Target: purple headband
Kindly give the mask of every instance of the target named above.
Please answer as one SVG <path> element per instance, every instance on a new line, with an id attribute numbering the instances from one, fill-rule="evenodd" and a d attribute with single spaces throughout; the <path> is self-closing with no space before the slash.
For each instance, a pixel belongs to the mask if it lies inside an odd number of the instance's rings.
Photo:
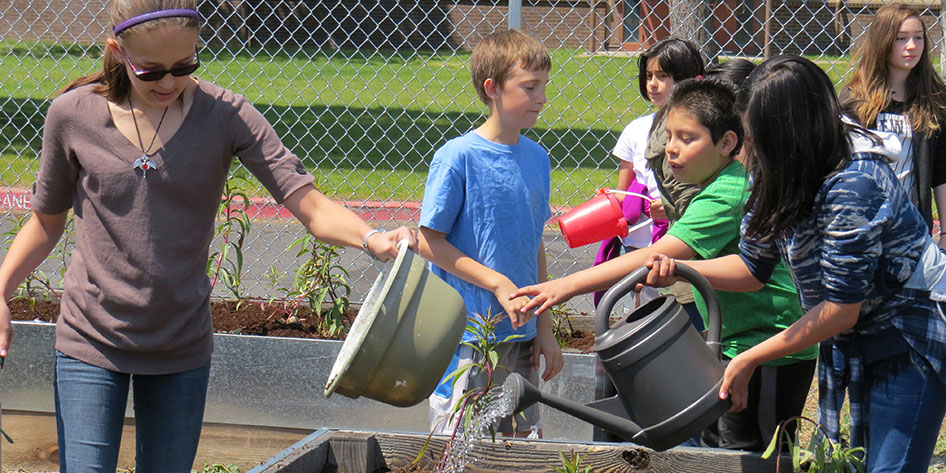
<path id="1" fill-rule="evenodd" d="M 117 36 L 121 31 L 137 25 L 143 23 L 163 18 L 176 17 L 188 17 L 200 20 L 201 18 L 197 11 L 189 9 L 169 9 L 151 12 L 136 16 L 126 20 L 120 23 L 113 28 L 113 33 Z"/>

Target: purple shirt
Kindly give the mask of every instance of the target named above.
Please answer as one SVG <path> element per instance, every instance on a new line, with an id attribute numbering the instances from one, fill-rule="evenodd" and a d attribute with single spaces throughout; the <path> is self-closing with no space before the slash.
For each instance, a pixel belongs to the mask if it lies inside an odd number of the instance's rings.
<path id="1" fill-rule="evenodd" d="M 45 122 L 41 167 L 33 188 L 32 207 L 39 213 L 60 213 L 72 208 L 75 216 L 75 248 L 65 279 L 55 347 L 64 354 L 100 367 L 125 373 L 158 374 L 186 371 L 209 362 L 213 346 L 209 303 L 211 288 L 205 271 L 218 208 L 233 156 L 237 156 L 279 202 L 313 180 L 300 161 L 282 143 L 268 122 L 244 97 L 200 79 L 191 107 L 180 128 L 152 158 L 156 166 L 148 170 L 146 178 L 133 165 L 142 153 L 114 125 L 105 98 L 84 85 L 53 100 Z"/>

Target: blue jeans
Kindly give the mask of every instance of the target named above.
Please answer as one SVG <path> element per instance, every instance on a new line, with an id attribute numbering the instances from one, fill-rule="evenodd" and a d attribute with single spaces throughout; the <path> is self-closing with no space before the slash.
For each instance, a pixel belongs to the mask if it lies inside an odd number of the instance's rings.
<path id="1" fill-rule="evenodd" d="M 57 352 L 55 375 L 55 398 L 60 468 L 61 473 L 90 472 L 114 473 L 116 469 L 130 383 L 133 384 L 136 438 L 136 473 L 191 471 L 200 435 L 210 371 L 210 363 L 194 370 L 164 375 L 134 375 L 116 372 L 94 366 Z"/>
<path id="2" fill-rule="evenodd" d="M 928 363 L 912 352 L 909 357 L 911 362 L 899 372 L 873 384 L 870 391 L 869 410 L 869 444 L 867 448 L 868 466 L 867 471 L 871 473 L 888 472 L 924 472 L 928 470 L 940 427 L 946 412 L 946 390 Z"/>

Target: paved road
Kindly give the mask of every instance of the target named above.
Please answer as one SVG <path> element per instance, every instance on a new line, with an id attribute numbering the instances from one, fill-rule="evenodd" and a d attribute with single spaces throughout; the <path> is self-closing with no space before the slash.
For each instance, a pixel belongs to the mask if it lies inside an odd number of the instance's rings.
<path id="1" fill-rule="evenodd" d="M 291 285 L 293 273 L 302 262 L 287 250 L 292 242 L 304 235 L 302 228 L 295 220 L 276 219 L 254 220 L 243 250 L 245 260 L 244 265 L 243 283 L 244 296 L 259 297 L 270 297 L 277 294 L 266 275 L 274 266 L 282 276 L 278 288 Z M 557 230 L 548 229 L 545 234 L 545 242 L 549 255 L 549 275 L 559 277 L 590 266 L 597 248 L 592 246 L 570 250 Z M 379 272 L 382 265 L 369 258 L 359 250 L 343 249 L 339 261 L 342 267 L 347 268 L 352 284 L 352 301 L 361 301 Z M 62 265 L 55 252 L 39 269 L 58 286 Z M 593 309 L 590 296 L 578 296 L 569 305 L 576 311 L 590 313 Z M 15 226 L 11 218 L 0 219 L 0 234 L 9 231 Z M 401 223 L 386 221 L 375 225 L 387 228 L 393 228 Z M 229 295 L 221 288 L 217 288 L 214 293 L 221 296 Z M 218 238 L 214 243 L 214 248 L 219 248 L 222 241 Z M 5 253 L 5 246 L 0 252 L 0 256 Z"/>

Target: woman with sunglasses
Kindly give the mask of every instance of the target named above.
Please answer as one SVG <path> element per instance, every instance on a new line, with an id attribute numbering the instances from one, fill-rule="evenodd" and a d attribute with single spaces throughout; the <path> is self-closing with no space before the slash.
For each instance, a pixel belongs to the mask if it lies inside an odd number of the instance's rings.
<path id="1" fill-rule="evenodd" d="M 357 216 L 319 193 L 301 161 L 284 146 L 261 114 L 243 97 L 190 75 L 199 68 L 197 48 L 200 22 L 195 0 L 113 0 L 110 7 L 113 34 L 106 40 L 103 71 L 74 81 L 49 107 L 45 123 L 40 170 L 32 191 L 33 214 L 17 235 L 0 268 L 0 357 L 6 357 L 12 336 L 11 314 L 5 301 L 50 252 L 62 234 L 70 208 L 75 212 L 75 249 L 65 277 L 56 334 L 55 398 L 61 471 L 115 472 L 129 387 L 133 386 L 136 427 L 136 471 L 191 471 L 200 434 L 213 346 L 209 300 L 211 291 L 205 268 L 221 195 L 234 155 L 259 179 L 276 200 L 284 204 L 313 235 L 332 244 L 361 248 L 378 259 L 396 256 L 396 242 L 407 237 L 416 248 L 414 233 L 405 227 L 386 233 L 374 230 Z"/>

